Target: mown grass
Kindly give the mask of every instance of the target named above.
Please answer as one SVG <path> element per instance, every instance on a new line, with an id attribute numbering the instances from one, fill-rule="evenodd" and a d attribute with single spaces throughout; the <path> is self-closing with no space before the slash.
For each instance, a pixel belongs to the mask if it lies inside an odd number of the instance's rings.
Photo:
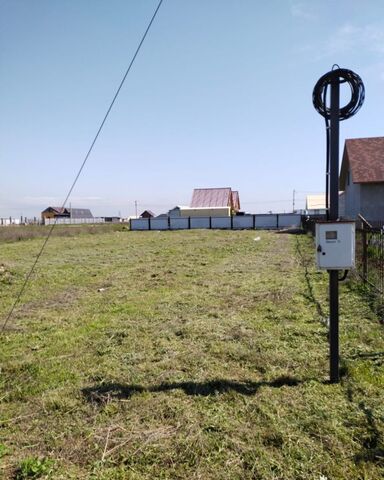
<path id="1" fill-rule="evenodd" d="M 1 338 L 0 423 L 0 473 L 5 479 L 18 478 L 26 468 L 38 470 L 40 478 L 67 479 L 298 479 L 381 479 L 384 473 L 383 330 L 366 301 L 346 284 L 341 287 L 341 347 L 343 376 L 340 385 L 328 384 L 327 305 L 327 275 L 314 270 L 312 241 L 309 237 L 268 232 L 234 231 L 134 232 L 117 231 L 104 234 L 52 238 L 30 286 Z M 1 312 L 5 316 L 39 247 L 41 238 L 0 245 Z"/>
<path id="2" fill-rule="evenodd" d="M 53 227 L 42 225 L 23 225 L 19 226 L 12 225 L 8 226 L 0 226 L 0 243 L 9 242 L 22 241 L 37 238 L 45 238 Z M 129 225 L 115 224 L 95 224 L 61 225 L 59 224 L 54 226 L 52 232 L 52 236 L 76 236 L 80 234 L 94 234 L 109 233 L 112 231 L 127 229 Z"/>

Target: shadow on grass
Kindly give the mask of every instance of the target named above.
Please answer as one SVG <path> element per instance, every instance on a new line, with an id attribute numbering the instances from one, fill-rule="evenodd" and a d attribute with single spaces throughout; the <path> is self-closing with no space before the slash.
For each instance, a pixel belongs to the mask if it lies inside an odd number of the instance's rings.
<path id="1" fill-rule="evenodd" d="M 300 228 L 286 228 L 276 231 L 275 233 L 279 234 L 283 234 L 300 235 L 306 235 L 307 233 L 304 229 Z"/>
<path id="2" fill-rule="evenodd" d="M 365 425 L 360 425 L 359 432 L 356 436 L 355 440 L 359 442 L 361 446 L 361 450 L 353 457 L 356 464 L 365 463 L 374 463 L 381 466 L 384 466 L 384 444 L 380 429 L 377 425 L 377 417 L 381 418 L 379 415 L 375 415 L 371 407 L 366 405 L 365 401 L 359 401 L 356 397 L 351 384 L 347 385 L 346 395 L 349 401 L 355 403 L 360 411 L 365 415 Z M 364 392 L 359 391 L 358 393 L 360 396 Z M 375 353 L 380 355 L 384 352 Z"/>
<path id="3" fill-rule="evenodd" d="M 304 269 L 304 276 L 307 288 L 307 292 L 304 296 L 307 300 L 315 306 L 318 314 L 323 324 L 327 324 L 326 316 L 319 301 L 315 297 L 314 291 L 309 272 L 307 266 L 308 261 L 305 258 L 301 250 L 299 241 L 297 239 L 296 246 L 296 250 L 300 260 L 300 262 Z"/>
<path id="4" fill-rule="evenodd" d="M 384 357 L 384 351 L 379 351 L 381 352 L 360 353 L 358 353 L 350 356 L 351 359 L 356 359 L 360 358 L 365 359 L 372 359 L 374 360 Z"/>
<path id="5" fill-rule="evenodd" d="M 213 380 L 205 382 L 185 382 L 163 383 L 153 386 L 146 387 L 139 385 L 126 385 L 118 383 L 106 383 L 82 389 L 82 393 L 89 402 L 103 404 L 114 399 L 125 399 L 129 398 L 136 393 L 149 392 L 164 392 L 179 389 L 183 390 L 185 394 L 196 396 L 207 396 L 220 394 L 232 391 L 245 395 L 254 395 L 262 386 L 277 388 L 285 386 L 296 386 L 303 382 L 293 377 L 283 376 L 269 382 L 265 381 L 255 382 L 247 381 L 243 382 L 239 382 L 228 380 Z"/>
<path id="6" fill-rule="evenodd" d="M 371 408 L 367 407 L 364 402 L 359 402 L 359 408 L 365 415 L 367 424 L 367 428 L 365 437 L 362 442 L 362 450 L 355 456 L 355 460 L 357 463 L 368 462 L 376 463 L 384 467 L 384 443 L 377 425 Z"/>

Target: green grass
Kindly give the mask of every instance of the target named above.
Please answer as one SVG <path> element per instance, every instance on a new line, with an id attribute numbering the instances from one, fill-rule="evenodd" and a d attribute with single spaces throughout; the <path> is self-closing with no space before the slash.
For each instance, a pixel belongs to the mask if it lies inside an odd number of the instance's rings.
<path id="1" fill-rule="evenodd" d="M 340 385 L 328 384 L 327 303 L 327 274 L 315 271 L 312 238 L 305 236 L 246 231 L 136 232 L 119 231 L 52 238 L 27 290 L 1 338 L 0 416 L 0 478 L 103 479 L 285 479 L 380 479 L 384 476 L 383 329 L 362 296 L 346 283 L 341 286 L 340 338 L 343 376 Z M 41 244 L 41 238 L 0 244 L 0 281 L 1 311 L 4 318 Z"/>

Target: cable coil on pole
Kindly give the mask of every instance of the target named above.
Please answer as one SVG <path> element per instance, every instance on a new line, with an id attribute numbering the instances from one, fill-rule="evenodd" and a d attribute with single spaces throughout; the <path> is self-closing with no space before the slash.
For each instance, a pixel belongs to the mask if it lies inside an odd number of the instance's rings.
<path id="1" fill-rule="evenodd" d="M 330 130 L 329 123 L 331 111 L 329 106 L 327 106 L 327 91 L 331 84 L 336 81 L 340 84 L 348 83 L 351 91 L 351 98 L 347 105 L 339 109 L 339 120 L 341 121 L 350 118 L 358 112 L 364 102 L 365 96 L 365 90 L 364 85 L 359 75 L 348 69 L 342 69 L 335 65 L 335 68 L 323 75 L 317 82 L 314 88 L 312 96 L 313 104 L 318 113 L 324 117 L 326 128 L 326 185 L 325 202 L 327 221 L 329 218 L 329 190 L 330 144 Z"/>
<path id="2" fill-rule="evenodd" d="M 312 97 L 314 107 L 326 120 L 330 120 L 330 107 L 327 107 L 326 102 L 326 98 L 328 86 L 337 79 L 341 85 L 343 83 L 348 83 L 351 90 L 351 98 L 348 104 L 339 109 L 339 119 L 340 121 L 348 119 L 357 113 L 363 104 L 365 96 L 365 90 L 364 85 L 359 75 L 350 70 L 338 68 L 326 73 L 319 79 L 314 88 Z"/>

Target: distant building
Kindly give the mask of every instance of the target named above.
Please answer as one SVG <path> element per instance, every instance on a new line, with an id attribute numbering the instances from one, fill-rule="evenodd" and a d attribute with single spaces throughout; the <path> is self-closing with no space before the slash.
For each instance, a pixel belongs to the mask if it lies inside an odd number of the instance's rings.
<path id="1" fill-rule="evenodd" d="M 142 212 L 139 218 L 151 218 L 155 217 L 155 214 L 150 210 L 146 210 Z"/>
<path id="2" fill-rule="evenodd" d="M 306 214 L 311 215 L 325 215 L 326 213 L 326 207 L 325 194 L 319 194 L 317 195 L 308 195 L 306 198 L 306 206 L 305 208 Z"/>
<path id="3" fill-rule="evenodd" d="M 43 221 L 46 219 L 65 218 L 81 219 L 90 218 L 94 217 L 89 209 L 75 208 L 48 207 L 40 213 Z"/>
<path id="4" fill-rule="evenodd" d="M 340 176 L 340 187 L 344 192 L 344 216 L 352 220 L 357 219 L 360 214 L 371 223 L 380 222 L 384 222 L 384 137 L 373 137 L 369 138 L 347 139 L 345 143 Z"/>
<path id="5" fill-rule="evenodd" d="M 204 188 L 194 189 L 191 202 L 190 204 L 190 208 L 225 207 L 230 207 L 231 213 L 235 213 L 240 210 L 240 202 L 239 195 L 238 191 L 232 191 L 230 187 L 223 188 Z"/>

